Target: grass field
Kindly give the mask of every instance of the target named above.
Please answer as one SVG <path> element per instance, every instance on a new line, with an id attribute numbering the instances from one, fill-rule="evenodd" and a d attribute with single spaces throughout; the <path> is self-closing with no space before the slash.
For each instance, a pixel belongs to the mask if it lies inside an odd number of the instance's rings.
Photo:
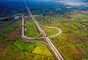
<path id="1" fill-rule="evenodd" d="M 44 19 L 43 17 L 42 21 L 38 21 L 40 25 L 49 26 L 60 28 L 62 32 L 59 36 L 52 38 L 50 38 L 51 40 L 58 49 L 64 58 L 66 60 L 88 60 L 88 32 L 87 34 L 88 30 L 88 25 L 87 23 L 88 17 L 87 17 L 88 15 L 80 13 L 75 13 L 77 14 L 72 14 L 64 16 L 65 15 L 59 15 L 59 14 L 55 16 L 56 15 L 52 16 L 44 16 Z M 20 24 L 21 26 L 21 21 L 19 20 L 20 21 L 11 22 L 13 21 L 7 22 L 1 26 L 0 27 L 0 60 L 55 60 L 53 56 L 46 46 L 40 43 L 24 42 L 22 38 L 21 40 L 21 29 Z M 26 19 L 25 18 L 26 24 L 26 30 L 25 32 L 28 37 L 34 37 L 38 35 L 39 35 L 39 31 L 38 30 L 33 22 L 33 21 Z M 47 35 L 52 35 L 57 33 L 58 32 L 57 30 L 48 28 L 48 29 L 45 30 L 45 31 Z M 41 26 L 44 30 L 46 28 L 42 26 Z M 41 20 L 41 19 L 38 18 L 37 20 Z M 42 40 L 44 39 L 39 39 Z M 35 40 L 37 40 L 36 38 Z"/>
<path id="2" fill-rule="evenodd" d="M 48 36 L 57 34 L 59 31 L 55 29 L 51 28 L 49 28 L 45 30 L 45 32 Z"/>
<path id="3" fill-rule="evenodd" d="M 21 26 L 21 21 L 19 20 L 20 21 L 12 22 L 14 23 L 10 22 L 3 24 L 3 27 L 0 27 L 0 32 L 1 30 L 0 35 L 0 60 L 42 60 L 40 59 L 45 60 L 54 60 L 54 58 L 50 52 L 46 47 L 45 45 L 38 43 L 24 42 L 23 39 L 22 40 L 20 35 L 21 33 L 21 29 L 20 24 Z M 31 36 L 29 37 L 34 36 L 35 36 L 39 33 L 35 33 L 37 32 L 35 25 L 34 27 L 34 23 L 33 25 L 29 20 L 28 22 L 27 25 L 28 23 L 27 29 L 28 27 L 28 34 L 27 32 L 28 36 Z M 30 27 L 32 28 L 34 29 L 30 29 Z M 40 51 L 35 50 L 37 49 Z M 29 32 L 30 31 L 32 32 Z M 41 53 L 42 52 L 44 53 Z"/>
<path id="4" fill-rule="evenodd" d="M 60 28 L 62 32 L 59 36 L 56 37 L 51 39 L 51 40 L 58 49 L 62 55 L 65 59 L 66 60 L 88 60 L 88 29 L 87 25 L 88 27 L 87 21 L 88 23 L 87 19 L 88 21 L 88 16 L 87 18 L 88 15 L 80 13 L 75 13 L 77 14 L 72 14 L 64 16 L 65 15 L 60 16 L 62 15 L 51 16 L 51 18 L 48 18 L 44 16 L 43 18 L 47 20 L 43 20 L 41 21 L 43 22 L 39 21 L 41 25 L 44 24 L 42 25 L 46 25 Z M 51 29 L 53 30 L 49 30 L 46 32 L 48 36 L 48 34 L 54 34 L 49 32 L 53 32 L 56 30 Z M 44 29 L 42 26 L 41 27 Z"/>
<path id="5" fill-rule="evenodd" d="M 26 23 L 26 31 L 25 31 L 27 36 L 31 37 L 35 37 L 39 35 L 38 31 L 33 21 L 27 20 Z"/>

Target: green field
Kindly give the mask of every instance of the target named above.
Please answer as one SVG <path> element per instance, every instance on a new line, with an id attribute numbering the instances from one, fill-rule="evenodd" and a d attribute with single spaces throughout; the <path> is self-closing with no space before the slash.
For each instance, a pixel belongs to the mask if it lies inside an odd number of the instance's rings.
<path id="1" fill-rule="evenodd" d="M 0 32 L 1 30 L 0 35 L 0 60 L 42 60 L 40 59 L 45 60 L 54 60 L 54 58 L 50 52 L 46 47 L 45 45 L 38 43 L 24 42 L 22 38 L 21 40 L 21 34 L 20 36 L 21 32 L 21 28 L 20 24 L 21 26 L 21 21 L 20 20 L 13 23 L 10 22 L 3 24 L 3 27 L 0 27 Z M 38 34 L 39 34 L 37 31 L 35 25 L 34 27 L 34 23 L 33 25 L 30 21 L 27 21 L 27 30 L 28 28 L 27 32 L 28 36 L 33 37 L 37 35 Z M 39 51 L 37 51 L 38 48 Z M 30 29 L 31 28 L 33 29 Z M 30 31 L 32 32 L 29 32 Z"/>
<path id="2" fill-rule="evenodd" d="M 45 30 L 45 33 L 49 36 L 57 34 L 59 31 L 55 29 L 49 28 Z"/>
<path id="3" fill-rule="evenodd" d="M 73 14 L 69 14 L 65 16 L 63 15 L 58 14 L 53 16 L 47 16 L 49 15 L 43 16 L 42 15 L 42 19 L 41 18 L 36 19 L 42 28 L 43 29 L 47 28 L 43 26 L 50 26 L 60 28 L 62 32 L 60 35 L 53 38 L 50 38 L 51 40 L 57 48 L 58 50 L 61 54 L 65 60 L 88 60 L 88 35 L 87 31 L 88 33 L 88 29 L 87 25 L 88 26 L 87 22 L 88 17 L 87 17 L 88 15 L 87 15 L 80 13 L 75 14 L 77 15 Z M 2 25 L 4 26 L 0 26 L 0 60 L 55 60 L 53 56 L 46 46 L 47 45 L 44 45 L 40 43 L 34 42 L 36 43 L 30 42 L 26 42 L 22 39 L 21 38 L 21 22 L 19 19 L 18 21 L 12 22 L 13 21 L 8 22 L 4 22 L 6 23 Z M 26 36 L 31 37 L 35 37 L 39 35 L 40 34 L 33 21 L 29 19 L 25 19 L 26 23 L 26 28 L 25 32 Z M 58 30 L 49 28 L 45 30 L 45 32 L 49 37 L 49 35 L 53 35 L 58 33 Z M 44 39 L 34 39 L 37 41 L 42 40 L 40 41 L 44 41 Z M 27 18 L 26 16 L 25 18 Z M 42 21 L 40 21 L 41 19 Z"/>
<path id="4" fill-rule="evenodd" d="M 35 37 L 39 35 L 39 33 L 33 21 L 27 20 L 26 23 L 26 31 L 25 32 L 27 36 L 31 37 Z"/>
<path id="5" fill-rule="evenodd" d="M 51 40 L 58 49 L 59 52 L 60 50 L 60 52 L 64 58 L 66 60 L 88 60 L 88 32 L 87 34 L 88 30 L 88 26 L 87 28 L 88 24 L 87 25 L 88 20 L 88 16 L 87 18 L 88 15 L 80 13 L 76 13 L 76 15 L 72 14 L 69 14 L 65 16 L 63 15 L 55 15 L 50 17 L 52 18 L 47 18 L 47 16 L 42 17 L 45 18 L 41 21 L 39 21 L 41 26 L 42 24 L 45 25 L 49 26 L 56 27 L 60 28 L 62 32 L 59 36 L 52 38 L 51 39 Z M 45 33 L 48 34 L 54 34 L 52 33 L 56 30 L 51 29 L 53 30 L 49 30 Z M 42 25 L 41 27 L 44 29 L 45 29 Z"/>

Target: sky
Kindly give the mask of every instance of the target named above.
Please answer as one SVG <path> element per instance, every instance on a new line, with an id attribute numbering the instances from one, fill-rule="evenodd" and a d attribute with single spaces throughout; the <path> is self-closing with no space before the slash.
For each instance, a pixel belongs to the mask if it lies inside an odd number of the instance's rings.
<path id="1" fill-rule="evenodd" d="M 49 2 L 50 1 L 63 3 L 69 5 L 78 5 L 76 6 L 84 5 L 88 5 L 88 0 L 24 0 L 27 1 L 38 1 Z M 25 1 L 23 0 L 0 0 L 1 1 Z"/>
<path id="2" fill-rule="evenodd" d="M 88 1 L 88 0 L 34 0 L 37 1 L 67 1 L 72 2 L 83 1 Z"/>
<path id="3" fill-rule="evenodd" d="M 52 0 L 55 1 L 88 1 L 86 0 Z M 53 1 L 51 0 L 40 0 L 43 1 Z M 39 0 L 37 0 L 37 1 L 38 1 Z"/>
<path id="4" fill-rule="evenodd" d="M 74 2 L 79 1 L 88 1 L 88 0 L 54 0 L 57 1 L 76 1 Z"/>
<path id="5" fill-rule="evenodd" d="M 87 1 L 88 3 L 88 0 L 30 0 L 33 1 L 71 1 L 69 2 L 76 1 L 76 2 L 79 1 Z M 24 1 L 22 0 L 10 0 L 13 1 Z M 1 1 L 10 1 L 8 0 L 0 0 Z"/>

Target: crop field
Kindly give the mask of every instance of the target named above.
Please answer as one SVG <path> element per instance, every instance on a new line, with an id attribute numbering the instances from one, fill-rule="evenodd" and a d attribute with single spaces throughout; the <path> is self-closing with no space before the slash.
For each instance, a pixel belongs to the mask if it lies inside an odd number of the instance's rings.
<path id="1" fill-rule="evenodd" d="M 88 24 L 86 23 L 88 23 L 87 19 L 88 20 L 87 15 L 80 13 L 75 13 L 77 14 L 70 13 L 70 16 L 69 14 L 65 16 L 63 15 L 59 15 L 61 14 L 50 16 L 51 15 L 41 16 L 41 15 L 38 17 L 37 18 L 35 17 L 38 22 L 47 35 L 47 36 L 54 35 L 58 33 L 58 30 L 51 28 L 50 29 L 49 26 L 53 27 L 57 27 L 58 28 L 62 31 L 60 35 L 56 36 L 57 37 L 50 38 L 51 40 L 58 49 L 58 50 L 64 58 L 66 60 L 87 60 L 88 58 L 88 32 L 87 34 L 88 30 Z M 21 22 L 20 20 L 18 21 L 9 21 L 1 25 L 0 26 L 0 32 L 1 30 L 0 35 L 0 60 L 25 60 L 23 59 L 28 60 L 55 60 L 53 56 L 46 46 L 40 43 L 34 42 L 36 43 L 30 42 L 24 42 L 22 38 L 21 40 Z M 26 29 L 25 32 L 26 36 L 31 37 L 35 37 L 39 35 L 41 36 L 40 33 L 36 27 L 34 23 L 31 19 L 25 19 L 26 26 L 25 24 Z M 44 39 L 34 39 L 37 41 L 44 41 Z M 48 26 L 48 27 L 44 27 L 47 26 Z M 79 17 L 76 17 L 77 16 Z"/>
<path id="2" fill-rule="evenodd" d="M 27 18 L 26 23 L 26 31 L 25 32 L 27 36 L 31 37 L 35 37 L 39 35 L 38 29 L 36 27 L 33 21 L 32 20 L 28 20 Z"/>
<path id="3" fill-rule="evenodd" d="M 66 60 L 88 60 L 88 23 L 87 25 L 88 21 L 88 17 L 87 17 L 88 15 L 87 14 L 77 13 L 74 12 L 74 13 L 75 14 L 71 13 L 67 15 L 62 15 L 60 14 L 51 16 L 47 15 L 48 16 L 43 16 L 39 15 L 43 18 L 35 17 L 37 19 L 40 19 L 39 20 L 40 25 L 52 26 L 53 27 L 57 27 L 61 29 L 62 33 L 59 35 L 53 38 L 51 38 L 51 40 L 58 49 L 59 52 L 60 50 L 60 52 L 64 58 Z M 53 34 L 53 32 L 57 32 L 56 31 L 52 29 L 53 30 L 49 29 L 46 33 L 46 34 Z M 42 26 L 41 26 L 44 30 L 45 28 Z M 41 20 L 43 21 L 40 21 Z M 48 32 L 49 30 L 49 33 Z"/>
<path id="4" fill-rule="evenodd" d="M 21 20 L 19 19 L 18 21 L 12 22 L 14 21 L 9 21 L 1 25 L 0 26 L 0 32 L 1 30 L 0 35 L 0 60 L 42 60 L 40 59 L 45 60 L 54 60 L 54 58 L 51 53 L 47 48 L 46 46 L 40 43 L 25 42 L 24 42 L 22 38 L 21 40 Z M 30 21 L 27 21 L 27 28 L 26 32 L 27 30 L 27 35 L 31 37 L 33 37 L 39 34 L 36 29 L 36 28 L 33 23 L 30 23 Z M 31 26 L 32 29 L 30 29 Z M 30 31 L 32 32 L 29 32 Z"/>
<path id="5" fill-rule="evenodd" d="M 88 0 L 0 0 L 0 60 L 59 60 L 88 60 Z"/>

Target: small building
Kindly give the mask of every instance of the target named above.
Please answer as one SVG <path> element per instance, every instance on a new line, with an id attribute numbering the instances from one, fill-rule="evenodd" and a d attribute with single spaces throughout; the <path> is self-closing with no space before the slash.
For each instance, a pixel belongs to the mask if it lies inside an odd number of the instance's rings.
<path id="1" fill-rule="evenodd" d="M 18 20 L 20 17 L 19 16 L 15 16 L 14 19 L 14 20 Z"/>

